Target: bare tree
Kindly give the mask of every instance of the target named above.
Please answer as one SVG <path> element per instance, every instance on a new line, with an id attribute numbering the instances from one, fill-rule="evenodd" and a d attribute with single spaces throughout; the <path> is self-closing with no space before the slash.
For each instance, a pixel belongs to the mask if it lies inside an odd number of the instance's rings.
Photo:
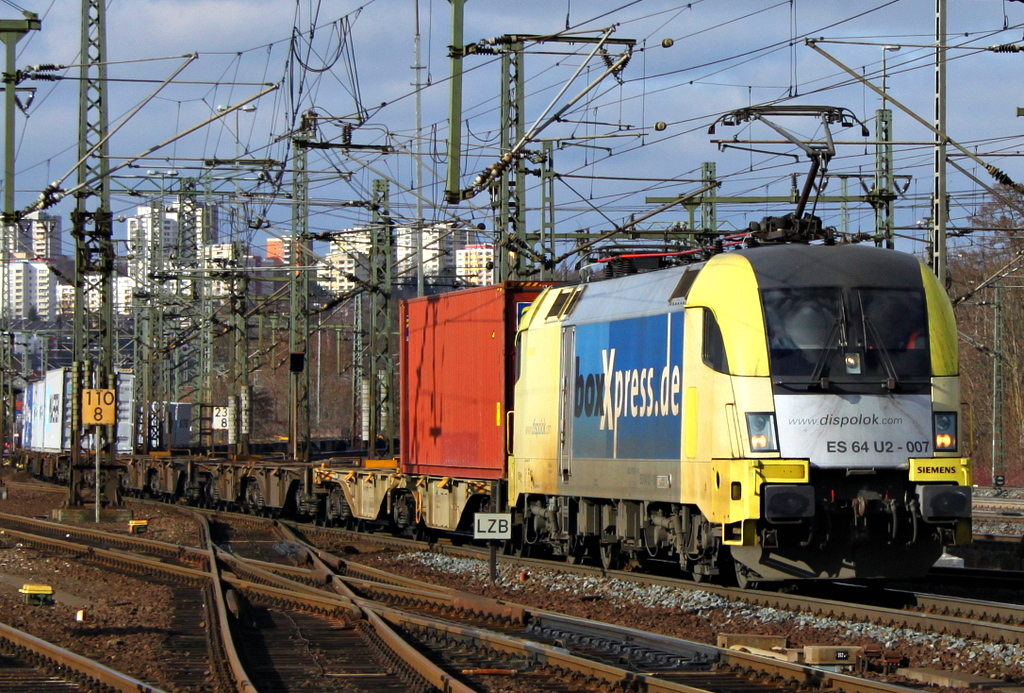
<path id="1" fill-rule="evenodd" d="M 975 482 L 984 486 L 992 483 L 995 422 L 1001 413 L 1002 464 L 994 472 L 1005 475 L 1007 486 L 1024 486 L 1024 464 L 1020 461 L 1024 447 L 1024 349 L 1024 259 L 1024 195 L 1009 188 L 1002 188 L 998 195 L 990 198 L 971 219 L 971 230 L 950 246 L 949 261 L 952 279 L 950 290 L 954 300 L 961 345 L 962 398 L 965 404 L 965 421 L 975 472 Z M 993 411 L 993 378 L 997 365 L 1001 371 L 1001 395 Z M 1000 338 L 996 338 L 998 318 Z"/>

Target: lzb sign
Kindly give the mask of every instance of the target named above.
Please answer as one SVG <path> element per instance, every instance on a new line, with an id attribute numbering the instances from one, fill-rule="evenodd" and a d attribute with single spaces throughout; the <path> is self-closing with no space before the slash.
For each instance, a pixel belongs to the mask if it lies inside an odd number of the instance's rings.
<path id="1" fill-rule="evenodd" d="M 474 517 L 474 539 L 479 540 L 506 540 L 511 539 L 511 513 L 476 513 Z"/>

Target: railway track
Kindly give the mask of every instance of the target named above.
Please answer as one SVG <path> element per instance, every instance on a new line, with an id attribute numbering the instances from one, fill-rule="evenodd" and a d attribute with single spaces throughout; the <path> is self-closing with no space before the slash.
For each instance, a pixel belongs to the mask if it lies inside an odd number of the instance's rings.
<path id="1" fill-rule="evenodd" d="M 186 621 L 214 623 L 219 617 L 231 625 L 226 638 L 240 643 L 237 661 L 247 683 L 272 681 L 279 666 L 287 669 L 287 681 L 320 680 L 316 690 L 424 690 L 461 680 L 468 690 L 491 690 L 493 686 L 535 686 L 544 680 L 551 690 L 609 689 L 615 681 L 635 680 L 636 674 L 652 675 L 658 686 L 678 683 L 656 673 L 657 662 L 668 662 L 673 675 L 696 683 L 709 673 L 696 656 L 641 643 L 636 633 L 613 635 L 578 632 L 531 608 L 528 622 L 494 627 L 497 619 L 466 595 L 455 597 L 447 590 L 425 587 L 420 581 L 401 586 L 396 575 L 373 572 L 343 558 L 329 557 L 335 563 L 313 570 L 315 548 L 302 548 L 300 538 L 287 535 L 269 519 L 203 512 L 225 527 L 220 542 L 211 534 L 208 564 L 226 568 L 219 579 L 230 587 L 222 597 L 227 617 L 210 614 L 183 616 Z M 1006 604 L 904 595 L 898 606 L 866 606 L 800 595 L 739 591 L 623 573 L 617 578 L 729 594 L 729 598 L 804 613 L 817 613 L 1009 643 L 1021 642 L 1022 611 Z M 40 537 L 55 549 L 102 562 L 108 555 L 123 562 L 134 544 L 142 554 L 133 569 L 153 575 L 191 569 L 176 563 L 183 547 L 175 546 L 174 558 L 157 542 L 82 530 L 58 524 L 63 533 L 38 522 Z M 371 550 L 377 543 L 421 551 L 424 545 L 381 535 L 356 535 L 303 524 L 294 528 L 318 546 L 331 545 L 337 553 Z M 787 685 L 806 686 L 806 670 L 757 674 L 773 669 L 746 669 L 751 663 L 731 664 L 737 653 L 711 663 L 711 670 L 784 681 Z M 552 663 L 549 650 L 515 649 L 509 640 L 525 638 L 544 647 L 567 651 L 566 642 L 586 643 L 573 656 L 591 664 Z M 481 557 L 487 553 L 466 547 L 435 546 L 434 551 Z M 600 576 L 606 571 L 588 566 L 557 566 L 560 570 Z M 352 594 L 325 594 L 324 587 L 345 583 Z M 433 607 L 411 606 L 401 600 L 421 601 L 426 598 L 439 600 Z M 711 690 L 740 686 L 738 681 L 706 685 Z M 351 660 L 331 654 L 339 649 L 360 653 Z M 225 644 L 197 644 L 192 633 L 191 652 Z M 516 559 L 515 563 L 551 568 L 552 564 Z M 78 534 L 83 542 L 76 550 L 66 546 Z M 184 554 L 197 556 L 206 549 L 188 547 Z M 12 531 L 32 535 L 24 523 Z M 386 678 L 395 671 L 405 671 L 396 679 Z M 452 615 L 470 609 L 454 623 Z M 300 642 L 300 653 L 289 656 Z M 842 690 L 857 690 L 844 683 Z"/>
<path id="2" fill-rule="evenodd" d="M 1015 607 L 1011 604 L 897 589 L 874 589 L 830 583 L 820 586 L 810 583 L 800 587 L 804 594 L 747 590 L 694 583 L 684 580 L 604 570 L 598 567 L 558 565 L 557 570 L 567 573 L 600 576 L 605 575 L 645 585 L 668 587 L 683 590 L 700 590 L 753 605 L 798 613 L 885 625 L 894 628 L 909 628 L 921 631 L 1018 644 L 1024 643 L 1024 607 Z M 326 550 L 345 551 L 347 534 L 323 528 L 312 528 L 302 525 L 291 527 L 304 533 L 314 545 L 332 547 Z M 997 571 L 967 571 L 964 579 L 969 581 L 991 580 L 991 585 L 1013 584 L 1016 575 L 1004 577 Z M 433 550 L 454 555 L 485 559 L 488 551 L 469 547 L 454 547 L 438 544 Z M 507 561 L 533 569 L 552 568 L 550 562 L 500 556 L 501 561 Z M 409 548 L 415 545 L 403 539 L 375 536 L 374 541 L 400 548 Z M 935 574 L 945 580 L 952 580 L 959 569 L 936 569 Z M 364 535 L 355 535 L 356 542 L 369 541 Z M 825 592 L 832 592 L 833 599 L 820 596 Z"/>
<path id="3" fill-rule="evenodd" d="M 499 654 L 513 665 L 486 660 L 487 671 L 530 672 L 541 663 L 561 678 L 606 690 L 630 681 L 645 690 L 738 690 L 749 691 L 821 688 L 859 692 L 896 690 L 900 687 L 838 674 L 830 677 L 819 668 L 772 660 L 748 653 L 725 650 L 614 625 L 596 623 L 541 610 L 529 609 L 439 587 L 424 588 L 419 582 L 346 561 L 326 552 L 312 551 L 311 572 L 341 594 L 351 594 L 358 605 L 369 599 L 375 612 L 384 614 L 417 637 L 421 645 L 444 653 L 452 649 L 478 657 Z M 511 637 L 528 644 L 521 650 L 503 639 Z M 450 624 L 458 626 L 453 634 Z"/>
<path id="4" fill-rule="evenodd" d="M 143 538 L 139 536 L 118 534 L 76 525 L 71 525 L 0 513 L 0 527 L 11 536 L 49 537 L 58 540 L 67 539 L 70 546 L 83 547 L 108 554 L 120 551 L 129 551 L 136 555 L 147 557 L 157 562 L 203 570 L 208 570 L 208 553 L 201 547 L 189 547 Z M 59 542 L 54 542 L 53 547 L 59 546 Z"/>
<path id="5" fill-rule="evenodd" d="M 310 572 L 311 581 L 323 583 L 364 610 L 389 623 L 431 661 L 473 690 L 490 690 L 498 684 L 501 690 L 599 691 L 640 689 L 648 691 L 737 690 L 743 691 L 802 690 L 821 679 L 822 671 L 812 667 L 785 665 L 759 657 L 725 652 L 715 648 L 607 624 L 597 624 L 552 613 L 538 612 L 442 588 L 428 587 L 362 566 L 340 565 L 340 559 L 326 555 L 316 558 Z M 899 688 L 842 676 L 844 680 L 836 689 L 851 691 L 895 691 Z M 257 566 L 239 566 L 251 582 L 274 583 L 286 579 Z M 837 686 L 837 680 L 822 682 L 825 687 Z M 340 572 L 329 566 L 338 560 Z"/>
<path id="6" fill-rule="evenodd" d="M 6 532 L 21 542 L 52 552 L 64 553 L 123 572 L 135 572 L 151 580 L 156 576 L 174 582 L 175 627 L 165 643 L 163 668 L 175 689 L 193 691 L 315 690 L 320 691 L 409 691 L 433 689 L 417 668 L 400 665 L 403 660 L 389 645 L 400 640 L 383 621 L 369 631 L 358 608 L 280 589 L 273 590 L 241 583 L 234 575 L 221 573 L 221 565 L 238 559 L 208 540 L 210 573 L 153 559 L 154 542 L 91 530 L 60 532 L 65 526 L 38 521 L 26 522 L 4 517 Z M 256 531 L 250 528 L 246 548 L 260 548 Z M 441 672 L 435 672 L 439 681 L 445 678 Z"/>
<path id="7" fill-rule="evenodd" d="M 246 516 L 214 512 L 202 514 L 209 521 L 212 541 L 219 548 L 232 554 L 256 560 L 287 564 L 294 560 L 292 548 L 274 524 L 259 519 Z"/>
<path id="8" fill-rule="evenodd" d="M 496 690 L 493 686 L 511 683 L 513 691 L 541 687 L 550 691 L 623 690 L 638 684 L 650 691 L 684 691 L 698 679 L 709 690 L 736 689 L 756 691 L 768 688 L 797 691 L 822 680 L 821 670 L 806 666 L 788 665 L 741 654 L 714 654 L 713 648 L 657 638 L 628 629 L 590 624 L 552 614 L 509 615 L 509 606 L 412 583 L 396 588 L 380 580 L 348 576 L 348 586 L 324 563 L 296 582 L 303 569 L 244 558 L 211 546 L 219 577 L 210 582 L 228 585 L 223 595 L 208 597 L 205 602 L 217 605 L 219 623 L 229 623 L 228 629 L 208 627 L 210 633 L 222 632 L 218 647 L 232 660 L 233 643 L 239 643 L 237 662 L 213 666 L 233 670 L 234 690 L 271 690 L 285 683 L 288 690 Z M 840 685 L 830 679 L 826 687 L 856 692 L 896 690 L 890 686 L 851 679 Z M 25 533 L 25 539 L 57 549 L 66 549 L 69 539 Z M 127 551 L 121 569 L 133 565 L 139 570 L 150 570 L 152 556 L 130 556 Z M 108 550 L 82 545 L 80 555 L 92 557 Z M 212 690 L 228 690 L 224 682 L 211 685 Z M 338 589 L 337 594 L 324 593 L 324 584 Z M 421 603 L 413 610 L 402 600 Z M 273 570 L 285 571 L 287 577 L 275 575 Z M 434 602 L 428 609 L 422 606 L 423 601 Z M 194 685 L 187 690 L 208 690 Z"/>
<path id="9" fill-rule="evenodd" d="M 55 693 L 87 692 L 99 690 L 129 693 L 162 693 L 161 689 L 137 680 L 94 661 L 42 640 L 22 631 L 0 623 L 0 688 L 6 693 L 39 693 L 43 691 Z"/>

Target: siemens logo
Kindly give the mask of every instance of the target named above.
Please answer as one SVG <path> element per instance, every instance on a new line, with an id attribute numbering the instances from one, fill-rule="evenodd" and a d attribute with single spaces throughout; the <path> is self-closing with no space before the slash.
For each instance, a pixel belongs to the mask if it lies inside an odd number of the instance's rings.
<path id="1" fill-rule="evenodd" d="M 917 474 L 953 474 L 956 472 L 956 468 L 951 466 L 918 466 L 916 470 Z"/>
<path id="2" fill-rule="evenodd" d="M 599 430 L 616 430 L 619 419 L 624 417 L 640 418 L 666 416 L 678 416 L 681 411 L 681 368 L 676 365 L 662 367 L 659 378 L 656 367 L 625 369 L 615 369 L 616 348 L 601 350 L 603 373 L 580 374 L 580 357 L 575 358 L 574 399 L 574 418 L 600 416 Z"/>

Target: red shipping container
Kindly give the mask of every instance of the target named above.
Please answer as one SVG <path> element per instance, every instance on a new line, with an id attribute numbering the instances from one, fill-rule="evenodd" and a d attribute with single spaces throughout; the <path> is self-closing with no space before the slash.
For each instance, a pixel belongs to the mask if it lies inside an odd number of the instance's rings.
<path id="1" fill-rule="evenodd" d="M 497 479 L 505 476 L 507 412 L 512 406 L 515 373 L 514 340 L 520 315 L 548 284 L 537 282 L 509 282 L 403 301 L 401 307 L 400 389 L 402 414 L 400 466 L 404 473 L 478 479 Z"/>

